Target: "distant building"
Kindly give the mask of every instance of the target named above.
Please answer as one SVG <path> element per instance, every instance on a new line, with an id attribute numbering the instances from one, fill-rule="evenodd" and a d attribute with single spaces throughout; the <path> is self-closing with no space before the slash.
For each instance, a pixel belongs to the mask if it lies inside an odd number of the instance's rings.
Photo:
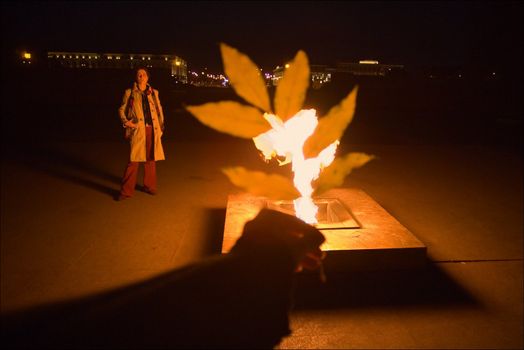
<path id="1" fill-rule="evenodd" d="M 24 65 L 30 65 L 32 62 L 32 54 L 26 51 L 22 51 L 20 55 L 20 62 Z"/>
<path id="2" fill-rule="evenodd" d="M 316 89 L 320 88 L 323 84 L 331 81 L 332 74 L 332 70 L 326 65 L 310 65 L 310 69 L 311 83 L 312 88 Z M 279 81 L 283 77 L 285 70 L 290 66 L 287 64 L 283 66 L 278 66 L 274 69 L 273 74 L 271 78 L 273 86 L 277 86 Z"/>
<path id="3" fill-rule="evenodd" d="M 335 67 L 331 67 L 326 65 L 310 65 L 311 86 L 315 89 L 322 87 L 322 85 L 331 81 L 334 75 L 342 73 L 350 74 L 360 76 L 384 76 L 394 73 L 392 72 L 404 71 L 404 65 L 391 65 L 381 64 L 377 61 L 363 60 L 357 63 L 343 62 L 337 63 Z M 272 81 L 274 86 L 278 85 L 279 80 L 283 77 L 285 69 L 290 65 L 288 64 L 281 66 L 277 66 L 273 72 L 273 76 Z"/>
<path id="4" fill-rule="evenodd" d="M 334 70 L 326 65 L 310 65 L 311 85 L 313 89 L 319 89 L 322 85 L 331 81 Z"/>
<path id="5" fill-rule="evenodd" d="M 358 63 L 346 62 L 340 62 L 336 64 L 335 71 L 339 73 L 350 73 L 354 75 L 375 76 L 385 76 L 389 74 L 393 71 L 403 70 L 405 66 L 401 65 L 397 65 L 381 64 L 377 61 L 373 60 L 362 60 Z"/>
<path id="6" fill-rule="evenodd" d="M 77 52 L 47 52 L 48 61 L 49 67 L 60 67 L 80 69 L 132 69 L 142 66 L 150 68 L 166 69 L 170 72 L 172 77 L 183 83 L 187 83 L 188 79 L 187 70 L 187 62 L 178 56 L 166 54 L 135 54 L 113 53 Z"/>

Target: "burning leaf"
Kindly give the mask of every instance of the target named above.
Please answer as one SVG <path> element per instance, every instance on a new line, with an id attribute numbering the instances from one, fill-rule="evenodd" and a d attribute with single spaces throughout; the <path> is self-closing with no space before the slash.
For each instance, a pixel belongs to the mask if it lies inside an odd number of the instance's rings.
<path id="1" fill-rule="evenodd" d="M 276 114 L 284 121 L 295 115 L 301 109 L 305 99 L 307 89 L 309 84 L 310 72 L 307 55 L 303 51 L 299 51 L 296 55 L 294 59 L 286 70 L 282 79 L 277 86 L 274 101 Z"/>
<path id="2" fill-rule="evenodd" d="M 222 172 L 226 174 L 231 182 L 238 187 L 245 189 L 248 192 L 257 196 L 263 196 L 272 199 L 292 200 L 300 196 L 300 194 L 295 188 L 291 180 L 278 174 L 268 174 L 258 171 L 253 171 L 247 170 L 243 167 L 232 167 L 228 168 L 223 168 Z"/>
<path id="3" fill-rule="evenodd" d="M 294 175 L 293 181 L 280 175 L 247 170 L 243 167 L 229 167 L 221 170 L 233 184 L 254 195 L 280 200 L 293 200 L 297 217 L 310 224 L 316 223 L 318 209 L 312 199 L 312 195 L 318 195 L 334 187 L 343 185 L 344 179 L 353 169 L 361 167 L 375 157 L 364 153 L 351 153 L 340 159 L 334 160 L 337 147 L 346 128 L 352 120 L 355 112 L 358 87 L 354 88 L 338 105 L 330 109 L 326 116 L 318 120 L 315 109 L 302 110 L 309 84 L 310 72 L 307 55 L 302 51 L 298 51 L 277 87 L 274 102 L 275 113 L 272 112 L 268 93 L 258 67 L 244 54 L 221 42 L 221 50 L 225 71 L 235 92 L 252 106 L 248 106 L 231 101 L 204 104 L 200 106 L 190 106 L 186 109 L 204 124 L 224 133 L 246 138 L 252 138 L 255 145 L 267 161 L 275 157 L 281 165 L 291 162 Z"/>
<path id="4" fill-rule="evenodd" d="M 265 119 L 260 111 L 253 107 L 243 105 L 233 101 L 223 101 L 216 103 L 209 103 L 198 106 L 187 106 L 186 109 L 196 117 L 202 123 L 221 132 L 235 136 L 245 138 L 252 138 L 267 131 L 271 128 L 269 124 Z"/>
<path id="5" fill-rule="evenodd" d="M 354 169 L 361 167 L 371 160 L 375 158 L 373 155 L 369 155 L 365 153 L 359 153 L 353 152 L 342 158 L 336 159 L 333 162 L 329 167 L 325 168 L 318 178 L 314 183 L 316 188 L 313 196 L 318 195 L 334 187 L 343 185 L 345 177 Z"/>
<path id="6" fill-rule="evenodd" d="M 266 112 L 271 112 L 269 97 L 266 86 L 259 69 L 250 59 L 250 58 L 237 50 L 223 43 L 220 44 L 224 66 L 224 70 L 230 81 L 230 83 L 238 95 L 245 99 L 248 102 L 260 108 Z"/>
<path id="7" fill-rule="evenodd" d="M 316 131 L 306 142 L 304 146 L 304 154 L 306 158 L 316 157 L 320 151 L 335 141 L 340 139 L 349 123 L 352 121 L 355 109 L 358 86 L 356 86 L 344 100 L 336 106 L 330 109 L 327 115 L 319 120 L 319 123 Z"/>

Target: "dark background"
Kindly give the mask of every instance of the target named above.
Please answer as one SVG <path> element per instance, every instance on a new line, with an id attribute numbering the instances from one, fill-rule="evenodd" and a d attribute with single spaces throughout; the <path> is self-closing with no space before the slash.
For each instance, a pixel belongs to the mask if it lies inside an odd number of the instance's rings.
<path id="1" fill-rule="evenodd" d="M 271 69 L 293 57 L 297 49 L 305 49 L 312 63 L 333 64 L 343 60 L 378 59 L 381 63 L 404 64 L 405 72 L 401 75 L 382 78 L 335 75 L 332 82 L 321 89 L 308 91 L 306 107 L 315 107 L 321 117 L 356 85 L 360 86 L 355 119 L 344 135 L 343 143 L 409 144 L 464 144 L 487 145 L 522 152 L 522 4 L 518 2 L 309 2 L 85 2 L 17 3 L 2 3 L 2 138 L 4 144 L 23 142 L 122 140 L 117 111 L 123 92 L 133 82 L 133 72 L 129 70 L 65 70 L 48 68 L 45 59 L 47 50 L 111 52 L 175 53 L 187 59 L 190 67 L 222 70 L 218 42 L 224 41 L 249 55 L 261 67 Z M 231 139 L 201 125 L 182 109 L 185 104 L 196 104 L 225 99 L 238 99 L 232 89 L 204 88 L 175 85 L 166 71 L 152 71 L 151 84 L 159 90 L 167 121 L 165 139 L 194 141 Z M 35 52 L 33 67 L 17 65 L 16 56 L 23 48 Z"/>
<path id="2" fill-rule="evenodd" d="M 2 2 L 2 37 L 4 44 L 22 49 L 40 49 L 46 51 L 139 52 L 175 53 L 197 67 L 207 66 L 215 71 L 222 68 L 217 43 L 225 42 L 247 53 L 262 68 L 269 70 L 291 58 L 300 49 L 305 50 L 314 64 L 332 64 L 338 61 L 356 61 L 360 59 L 375 59 L 384 63 L 412 65 L 452 65 L 487 66 L 499 70 L 511 64 L 519 66 L 522 61 L 522 3 L 518 1 L 322 1 L 247 1 L 107 2 L 70 2 Z"/>

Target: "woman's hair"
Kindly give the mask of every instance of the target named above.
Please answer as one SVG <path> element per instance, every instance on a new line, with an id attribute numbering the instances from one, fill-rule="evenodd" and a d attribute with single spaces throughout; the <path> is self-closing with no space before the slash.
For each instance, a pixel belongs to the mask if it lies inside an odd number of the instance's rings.
<path id="1" fill-rule="evenodd" d="M 150 79 L 151 77 L 149 70 L 145 67 L 136 67 L 135 70 L 135 77 L 139 70 L 142 70 L 146 72 L 148 78 Z"/>

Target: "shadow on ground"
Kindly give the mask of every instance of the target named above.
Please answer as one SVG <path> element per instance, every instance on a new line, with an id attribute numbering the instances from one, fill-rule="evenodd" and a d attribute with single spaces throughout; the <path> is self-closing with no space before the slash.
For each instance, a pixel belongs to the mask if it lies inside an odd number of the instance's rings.
<path id="1" fill-rule="evenodd" d="M 297 285 L 295 297 L 295 309 L 334 309 L 345 308 L 358 309 L 380 307 L 401 307 L 426 306 L 430 307 L 443 306 L 474 306 L 478 303 L 468 292 L 436 265 L 429 264 L 426 268 L 421 270 L 389 271 L 368 271 L 341 273 L 327 273 L 327 280 L 325 284 L 320 283 L 318 275 L 311 274 L 301 274 L 297 280 Z"/>
<path id="2" fill-rule="evenodd" d="M 7 160 L 13 163 L 22 165 L 34 171 L 40 172 L 50 176 L 106 194 L 113 197 L 118 193 L 118 188 L 121 181 L 120 177 L 94 164 L 85 158 L 65 151 L 55 146 L 39 144 L 39 145 L 13 148 L 6 154 Z M 111 183 L 116 186 L 108 186 L 103 183 Z"/>
<path id="3" fill-rule="evenodd" d="M 320 283 L 319 273 L 310 273 L 306 272 L 298 274 L 295 295 L 295 303 L 294 308 L 298 310 L 305 309 L 369 308 L 373 307 L 424 306 L 473 306 L 478 303 L 472 296 L 444 271 L 437 265 L 428 262 L 426 268 L 417 270 L 371 271 L 349 272 L 345 273 L 326 271 L 328 279 L 326 283 Z M 204 242 L 206 242 L 205 252 L 210 255 L 220 254 L 225 223 L 226 209 L 220 208 L 207 209 L 207 216 Z"/>
<path id="4" fill-rule="evenodd" d="M 225 222 L 226 212 L 226 208 L 208 208 L 205 212 L 206 219 L 204 228 L 203 233 L 204 236 L 203 241 L 204 242 L 203 253 L 207 256 L 215 255 L 216 254 L 220 254 L 222 249 L 223 235 Z"/>
<path id="5" fill-rule="evenodd" d="M 33 347 L 116 348 L 187 347 L 196 348 L 271 348 L 277 345 L 283 337 L 290 333 L 288 315 L 293 268 L 283 268 L 290 263 L 289 256 L 267 251 L 260 254 L 258 250 L 247 254 L 230 253 L 226 255 L 219 255 L 223 235 L 225 212 L 224 208 L 211 208 L 206 211 L 203 252 L 208 258 L 150 279 L 108 292 L 83 298 L 34 307 L 2 315 L 2 344 L 11 347 Z M 380 271 L 339 274 L 328 274 L 328 281 L 324 285 L 319 281 L 318 274 L 299 274 L 294 289 L 294 310 L 314 309 L 321 310 L 427 306 L 425 307 L 473 306 L 478 304 L 465 290 L 436 266 L 430 265 L 426 269 L 415 271 Z M 53 158 L 64 160 L 66 164 L 76 163 L 66 156 Z"/>

